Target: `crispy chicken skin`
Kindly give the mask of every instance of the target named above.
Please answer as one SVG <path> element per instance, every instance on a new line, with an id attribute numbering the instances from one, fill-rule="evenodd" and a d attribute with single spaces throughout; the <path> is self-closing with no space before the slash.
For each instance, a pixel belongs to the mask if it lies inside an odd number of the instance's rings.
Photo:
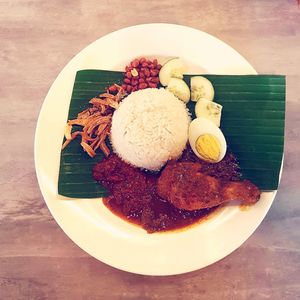
<path id="1" fill-rule="evenodd" d="M 158 180 L 157 185 L 157 191 L 160 196 L 161 197 L 167 200 L 179 209 L 190 210 L 195 210 L 209 208 L 234 200 L 240 200 L 247 204 L 252 204 L 257 202 L 260 197 L 260 190 L 248 180 L 234 182 L 222 180 L 205 174 L 201 172 L 201 163 L 183 162 L 177 162 L 171 161 L 166 166 Z"/>

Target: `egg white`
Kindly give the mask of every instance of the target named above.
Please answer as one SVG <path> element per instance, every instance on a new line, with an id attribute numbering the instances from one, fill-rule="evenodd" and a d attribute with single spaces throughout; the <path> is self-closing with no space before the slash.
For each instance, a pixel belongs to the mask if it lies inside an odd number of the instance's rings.
<path id="1" fill-rule="evenodd" d="M 196 140 L 197 140 L 199 136 L 206 134 L 210 134 L 216 137 L 220 144 L 221 149 L 220 150 L 220 154 L 218 160 L 215 162 L 217 162 L 221 161 L 224 157 L 226 153 L 227 148 L 227 144 L 224 136 L 221 130 L 211 121 L 205 118 L 200 117 L 195 119 L 190 123 L 189 130 L 189 142 L 192 149 L 195 154 L 200 158 L 204 160 L 205 160 L 198 152 L 196 149 Z"/>

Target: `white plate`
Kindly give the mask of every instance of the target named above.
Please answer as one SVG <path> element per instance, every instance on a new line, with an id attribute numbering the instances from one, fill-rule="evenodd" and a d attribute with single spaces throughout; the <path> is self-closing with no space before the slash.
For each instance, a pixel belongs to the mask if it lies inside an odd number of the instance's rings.
<path id="1" fill-rule="evenodd" d="M 253 67 L 236 51 L 218 39 L 206 33 L 187 27 L 169 24 L 145 24 L 122 29 L 102 37 L 84 49 L 71 60 L 61 72 L 50 89 L 41 109 L 37 125 L 35 139 L 35 166 L 40 187 L 45 200 L 54 218 L 68 236 L 79 246 L 88 253 L 103 262 L 122 270 L 147 275 L 168 275 L 184 273 L 205 267 L 221 259 L 236 249 L 251 235 L 261 222 L 270 208 L 276 192 L 263 193 L 260 201 L 249 210 L 243 212 L 237 207 L 229 206 L 210 219 L 187 230 L 177 232 L 154 234 L 148 234 L 143 230 L 120 219 L 111 213 L 102 203 L 100 199 L 87 199 L 67 200 L 57 194 L 57 186 L 61 145 L 76 71 L 83 69 L 103 69 L 114 70 L 122 68 L 132 59 L 138 56 L 177 56 L 182 58 L 188 63 L 190 72 L 199 72 L 219 74 L 257 74 Z"/>

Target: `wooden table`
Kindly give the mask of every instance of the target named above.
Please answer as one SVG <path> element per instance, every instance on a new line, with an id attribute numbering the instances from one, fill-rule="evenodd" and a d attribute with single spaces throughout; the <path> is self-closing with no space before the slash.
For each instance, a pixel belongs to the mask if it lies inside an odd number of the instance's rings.
<path id="1" fill-rule="evenodd" d="M 5 0 L 0 2 L 0 96 L 1 102 L 0 121 L 1 125 L 0 180 L 1 187 L 0 210 L 0 299 L 202 299 L 300 299 L 300 292 L 300 110 L 300 9 L 296 0 L 226 1 L 168 1 L 164 0 L 142 1 L 127 0 L 89 1 L 43 1 Z M 45 205 L 36 180 L 33 157 L 34 133 L 40 107 L 51 84 L 65 64 L 81 49 L 96 39 L 112 31 L 131 25 L 152 22 L 163 22 L 187 25 L 207 32 L 225 41 L 247 58 L 259 73 L 287 74 L 287 103 L 285 157 L 283 176 L 275 202 L 263 223 L 243 246 L 221 261 L 207 268 L 180 276 L 158 277 L 140 276 L 119 271 L 96 260 L 84 252 L 67 237 L 53 219 Z"/>

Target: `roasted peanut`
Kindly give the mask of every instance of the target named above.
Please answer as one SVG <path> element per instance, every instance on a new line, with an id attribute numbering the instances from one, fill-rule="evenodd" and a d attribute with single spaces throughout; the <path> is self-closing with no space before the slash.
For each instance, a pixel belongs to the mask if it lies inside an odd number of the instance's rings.
<path id="1" fill-rule="evenodd" d="M 149 87 L 152 88 L 157 88 L 159 81 L 158 75 L 161 67 L 156 58 L 152 61 L 148 59 L 148 61 L 145 57 L 141 57 L 133 60 L 130 64 L 125 67 L 125 72 L 122 86 L 128 94 L 129 94 L 140 89 L 144 89 Z"/>

